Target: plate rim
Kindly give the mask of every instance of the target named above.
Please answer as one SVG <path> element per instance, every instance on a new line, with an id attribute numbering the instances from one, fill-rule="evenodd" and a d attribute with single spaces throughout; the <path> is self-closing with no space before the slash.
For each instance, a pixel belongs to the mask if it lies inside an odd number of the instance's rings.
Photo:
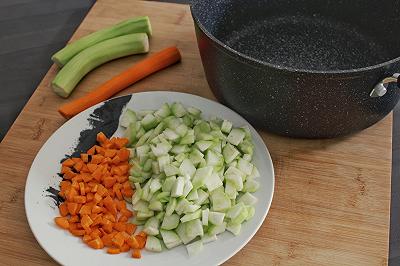
<path id="1" fill-rule="evenodd" d="M 55 130 L 42 145 L 37 152 L 33 161 L 32 162 L 26 178 L 24 189 L 24 208 L 29 227 L 35 239 L 43 250 L 54 260 L 63 266 L 63 264 L 42 242 L 35 232 L 31 224 L 31 221 L 28 214 L 28 207 L 29 203 L 27 197 L 28 180 L 30 180 L 31 172 L 34 165 L 37 162 L 38 156 L 56 132 L 61 131 L 76 119 L 81 116 L 92 113 L 95 109 L 101 106 L 106 102 L 131 95 L 131 99 L 126 104 L 130 102 L 135 95 L 144 94 L 152 94 L 156 93 L 167 94 L 178 94 L 196 98 L 199 100 L 208 102 L 210 104 L 216 104 L 225 109 L 233 113 L 245 121 L 252 130 L 256 133 L 255 137 L 259 139 L 264 146 L 260 148 L 265 150 L 271 166 L 271 176 L 272 182 L 271 195 L 267 206 L 263 216 L 256 224 L 255 228 L 248 238 L 235 248 L 233 252 L 231 252 L 229 256 L 217 262 L 218 265 L 224 263 L 238 253 L 254 236 L 257 233 L 264 222 L 270 210 L 274 196 L 275 190 L 275 171 L 273 161 L 267 146 L 259 133 L 251 124 L 251 123 L 235 111 L 221 103 L 195 94 L 173 91 L 156 90 L 154 91 L 150 91 L 131 93 L 110 98 L 86 109 L 75 116 L 68 120 Z M 126 105 L 121 109 L 125 111 Z M 119 129 L 117 128 L 113 135 Z"/>

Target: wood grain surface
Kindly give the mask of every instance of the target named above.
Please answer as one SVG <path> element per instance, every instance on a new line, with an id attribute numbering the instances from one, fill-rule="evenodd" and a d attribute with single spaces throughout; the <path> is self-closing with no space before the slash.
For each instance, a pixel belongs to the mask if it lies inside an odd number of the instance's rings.
<path id="1" fill-rule="evenodd" d="M 225 265 L 386 265 L 388 256 L 390 195 L 392 114 L 376 125 L 356 135 L 333 140 L 302 140 L 285 138 L 260 132 L 270 151 L 275 166 L 276 178 L 275 193 L 270 212 L 262 226 L 255 236 L 244 248 L 228 261 Z M 55 263 L 36 242 L 28 226 L 24 210 L 24 186 L 29 167 L 39 149 L 53 132 L 66 121 L 56 111 L 58 106 L 66 101 L 51 92 L 50 83 L 58 69 L 53 65 L 0 145 L 0 235 L 0 265 L 51 265 Z M 126 0 L 120 0 L 116 6 L 112 0 L 103 0 L 96 3 L 74 35 L 74 39 L 132 16 L 149 15 L 154 29 L 154 36 L 151 40 L 151 51 L 155 52 L 171 45 L 177 45 L 183 55 L 182 63 L 171 67 L 132 86 L 120 94 L 156 90 L 168 90 L 192 93 L 215 100 L 206 82 L 199 56 L 189 9 L 184 5 Z M 114 61 L 96 69 L 82 81 L 70 99 L 78 97 L 144 57 L 140 55 Z"/>

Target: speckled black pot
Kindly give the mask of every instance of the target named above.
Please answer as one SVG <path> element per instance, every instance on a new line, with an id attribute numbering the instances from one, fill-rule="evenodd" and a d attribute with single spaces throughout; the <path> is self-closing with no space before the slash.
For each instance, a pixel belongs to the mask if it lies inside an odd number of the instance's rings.
<path id="1" fill-rule="evenodd" d="M 389 85 L 386 94 L 380 97 L 370 97 L 371 90 L 383 79 L 400 71 L 400 35 L 394 31 L 400 27 L 400 1 L 376 1 L 370 5 L 366 1 L 356 0 L 352 1 L 288 0 L 251 1 L 243 0 L 200 0 L 192 3 L 191 9 L 194 20 L 198 44 L 207 80 L 216 97 L 225 104 L 238 112 L 256 126 L 281 135 L 306 138 L 330 138 L 355 132 L 368 127 L 382 119 L 394 108 L 400 97 L 400 90 L 394 85 Z M 336 69 L 329 69 L 329 63 L 319 69 L 315 62 L 309 69 L 302 67 L 294 67 L 288 63 L 281 65 L 269 62 L 244 53 L 227 45 L 223 35 L 236 30 L 237 26 L 245 24 L 250 20 L 276 15 L 290 8 L 290 13 L 285 12 L 284 16 L 289 16 L 307 13 L 313 15 L 317 13 L 321 18 L 328 11 L 330 24 L 336 15 L 339 20 L 351 24 L 353 19 L 363 28 L 371 22 L 369 33 L 379 35 L 375 38 L 386 38 L 383 49 L 390 50 L 384 56 L 376 56 L 371 52 L 371 60 L 361 53 L 346 53 L 349 45 L 338 48 L 339 53 L 334 60 L 339 62 L 345 56 L 354 56 L 354 67 L 348 69 L 345 62 Z M 360 18 L 352 18 L 353 10 L 357 10 Z M 354 44 L 361 41 L 353 39 Z M 254 45 L 259 50 L 261 46 Z"/>

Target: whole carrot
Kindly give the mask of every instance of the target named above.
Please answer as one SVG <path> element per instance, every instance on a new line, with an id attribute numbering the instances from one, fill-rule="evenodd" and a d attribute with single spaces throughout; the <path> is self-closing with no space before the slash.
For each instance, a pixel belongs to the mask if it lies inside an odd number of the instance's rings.
<path id="1" fill-rule="evenodd" d="M 127 87 L 140 80 L 179 61 L 181 58 L 179 51 L 176 47 L 170 47 L 150 56 L 129 68 L 101 85 L 92 91 L 82 97 L 61 106 L 58 111 L 63 116 L 68 119 L 88 108 L 109 98 Z"/>

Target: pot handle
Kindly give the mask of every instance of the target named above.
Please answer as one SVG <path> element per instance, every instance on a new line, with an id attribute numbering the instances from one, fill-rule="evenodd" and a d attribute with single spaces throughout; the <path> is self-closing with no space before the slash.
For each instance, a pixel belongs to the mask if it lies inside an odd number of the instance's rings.
<path id="1" fill-rule="evenodd" d="M 397 83 L 397 85 L 400 89 L 400 73 L 396 73 L 389 77 L 388 77 L 384 79 L 376 85 L 370 93 L 370 97 L 380 97 L 386 94 L 388 85 L 391 83 Z"/>

